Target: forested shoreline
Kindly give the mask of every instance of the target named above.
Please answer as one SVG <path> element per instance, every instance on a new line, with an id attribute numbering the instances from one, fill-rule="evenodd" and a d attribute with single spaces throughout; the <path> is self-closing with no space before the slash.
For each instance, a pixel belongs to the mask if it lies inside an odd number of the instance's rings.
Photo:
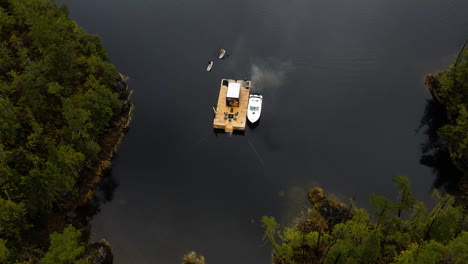
<path id="1" fill-rule="evenodd" d="M 317 263 L 344 264 L 362 263 L 377 264 L 393 263 L 404 264 L 436 264 L 441 263 L 464 264 L 468 255 L 468 219 L 462 206 L 456 204 L 454 196 L 447 194 L 441 194 L 436 190 L 432 193 L 436 203 L 431 209 L 423 202 L 417 200 L 412 194 L 408 177 L 399 176 L 393 179 L 394 184 L 400 194 L 396 200 L 390 199 L 381 195 L 372 194 L 370 198 L 371 203 L 374 207 L 372 211 L 357 207 L 352 199 L 348 205 L 328 198 L 323 190 L 317 187 L 310 189 L 307 194 L 307 198 L 310 204 L 308 208 L 296 217 L 293 222 L 285 226 L 281 226 L 274 217 L 264 216 L 261 221 L 264 232 L 264 238 L 272 248 L 272 264 L 313 264 Z M 182 264 L 202 264 L 209 263 L 204 257 L 192 251 L 183 256 Z"/>
<path id="2" fill-rule="evenodd" d="M 465 210 L 468 208 L 468 53 L 465 43 L 455 60 L 453 64 L 449 66 L 447 70 L 438 73 L 434 75 L 430 74 L 425 77 L 425 84 L 432 96 L 432 100 L 428 102 L 423 119 L 422 125 L 426 126 L 426 133 L 428 137 L 428 141 L 423 145 L 421 163 L 432 168 L 440 181 L 452 182 L 449 191 L 457 197 L 457 202 L 464 206 Z"/>
<path id="3" fill-rule="evenodd" d="M 375 209 L 373 215 L 364 209 L 357 208 L 352 201 L 349 206 L 327 199 L 324 192 L 319 188 L 314 188 L 309 191 L 308 198 L 311 206 L 305 214 L 297 218 L 293 227 L 281 228 L 273 217 L 263 217 L 262 221 L 265 231 L 265 238 L 273 248 L 273 263 L 277 264 L 312 263 L 445 263 L 464 263 L 468 250 L 468 221 L 462 207 L 455 204 L 454 197 L 448 194 L 442 195 L 434 190 L 433 196 L 437 203 L 430 211 L 424 203 L 415 199 L 411 193 L 409 178 L 399 176 L 394 179 L 394 183 L 400 194 L 396 202 L 379 195 L 374 194 L 369 198 Z"/>
<path id="4" fill-rule="evenodd" d="M 65 5 L 57 6 L 54 0 L 0 0 L 0 222 L 0 263 L 91 263 L 94 253 L 93 248 L 83 243 L 81 231 L 71 225 L 75 209 L 91 198 L 94 185 L 99 181 L 99 176 L 110 164 L 109 160 L 130 120 L 132 107 L 125 79 L 110 62 L 98 36 L 87 33 L 68 17 L 68 11 Z"/>

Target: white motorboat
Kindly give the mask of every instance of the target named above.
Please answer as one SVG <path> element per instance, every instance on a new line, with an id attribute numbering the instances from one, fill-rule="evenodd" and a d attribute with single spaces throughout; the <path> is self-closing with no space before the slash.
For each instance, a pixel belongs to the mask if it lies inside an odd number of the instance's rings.
<path id="1" fill-rule="evenodd" d="M 225 57 L 226 51 L 225 49 L 221 49 L 220 52 L 219 59 L 223 59 L 224 55 Z"/>
<path id="2" fill-rule="evenodd" d="M 262 107 L 262 103 L 263 97 L 264 96 L 260 95 L 253 94 L 249 96 L 249 100 L 247 113 L 247 117 L 250 122 L 253 123 L 257 122 L 260 118 Z"/>
<path id="3" fill-rule="evenodd" d="M 208 72 L 211 71 L 213 65 L 213 61 L 209 61 L 209 63 L 207 67 L 207 70 Z"/>

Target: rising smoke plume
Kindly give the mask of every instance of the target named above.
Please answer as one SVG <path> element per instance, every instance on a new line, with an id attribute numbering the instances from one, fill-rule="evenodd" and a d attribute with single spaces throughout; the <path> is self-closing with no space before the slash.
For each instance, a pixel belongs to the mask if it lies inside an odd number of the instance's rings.
<path id="1" fill-rule="evenodd" d="M 262 92 L 268 89 L 275 89 L 282 86 L 285 81 L 287 73 L 293 69 L 292 63 L 289 61 L 282 61 L 278 59 L 270 58 L 269 59 L 259 60 L 254 61 L 251 66 L 251 72 L 252 88 L 254 92 Z"/>

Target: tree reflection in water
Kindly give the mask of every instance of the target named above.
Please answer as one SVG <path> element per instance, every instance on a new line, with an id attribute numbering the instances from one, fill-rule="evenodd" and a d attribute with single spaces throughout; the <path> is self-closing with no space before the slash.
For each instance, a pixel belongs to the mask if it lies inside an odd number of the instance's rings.
<path id="1" fill-rule="evenodd" d="M 430 168 L 435 175 L 434 186 L 436 188 L 444 188 L 449 193 L 455 193 L 462 174 L 453 164 L 448 149 L 447 144 L 439 138 L 437 133 L 438 129 L 447 123 L 446 111 L 445 107 L 431 99 L 427 101 L 424 113 L 418 130 L 424 129 L 423 133 L 426 135 L 426 140 L 421 145 L 421 154 L 420 163 Z"/>
<path id="2" fill-rule="evenodd" d="M 80 226 L 85 227 L 83 235 L 89 237 L 91 229 L 89 224 L 95 215 L 99 214 L 103 205 L 113 200 L 115 192 L 119 185 L 118 181 L 115 178 L 112 173 L 112 168 L 110 168 L 105 171 L 101 182 L 95 186 L 93 198 L 83 207 L 77 208 L 77 212 L 79 216 Z"/>

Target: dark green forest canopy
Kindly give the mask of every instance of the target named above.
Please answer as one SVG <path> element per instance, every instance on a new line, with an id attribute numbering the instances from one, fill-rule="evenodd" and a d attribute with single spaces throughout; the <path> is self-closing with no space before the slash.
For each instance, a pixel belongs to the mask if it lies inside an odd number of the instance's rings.
<path id="1" fill-rule="evenodd" d="M 53 208 L 61 208 L 61 205 L 75 198 L 77 194 L 76 184 L 82 170 L 90 167 L 97 159 L 100 148 L 98 142 L 104 130 L 110 123 L 112 118 L 121 112 L 121 104 L 117 94 L 113 90 L 118 74 L 115 67 L 111 64 L 98 36 L 88 34 L 72 20 L 68 18 L 68 9 L 64 6 L 57 6 L 53 0 L 0 0 L 0 263 L 4 257 L 12 260 L 18 253 L 24 232 L 33 227 L 34 220 L 45 215 Z"/>

